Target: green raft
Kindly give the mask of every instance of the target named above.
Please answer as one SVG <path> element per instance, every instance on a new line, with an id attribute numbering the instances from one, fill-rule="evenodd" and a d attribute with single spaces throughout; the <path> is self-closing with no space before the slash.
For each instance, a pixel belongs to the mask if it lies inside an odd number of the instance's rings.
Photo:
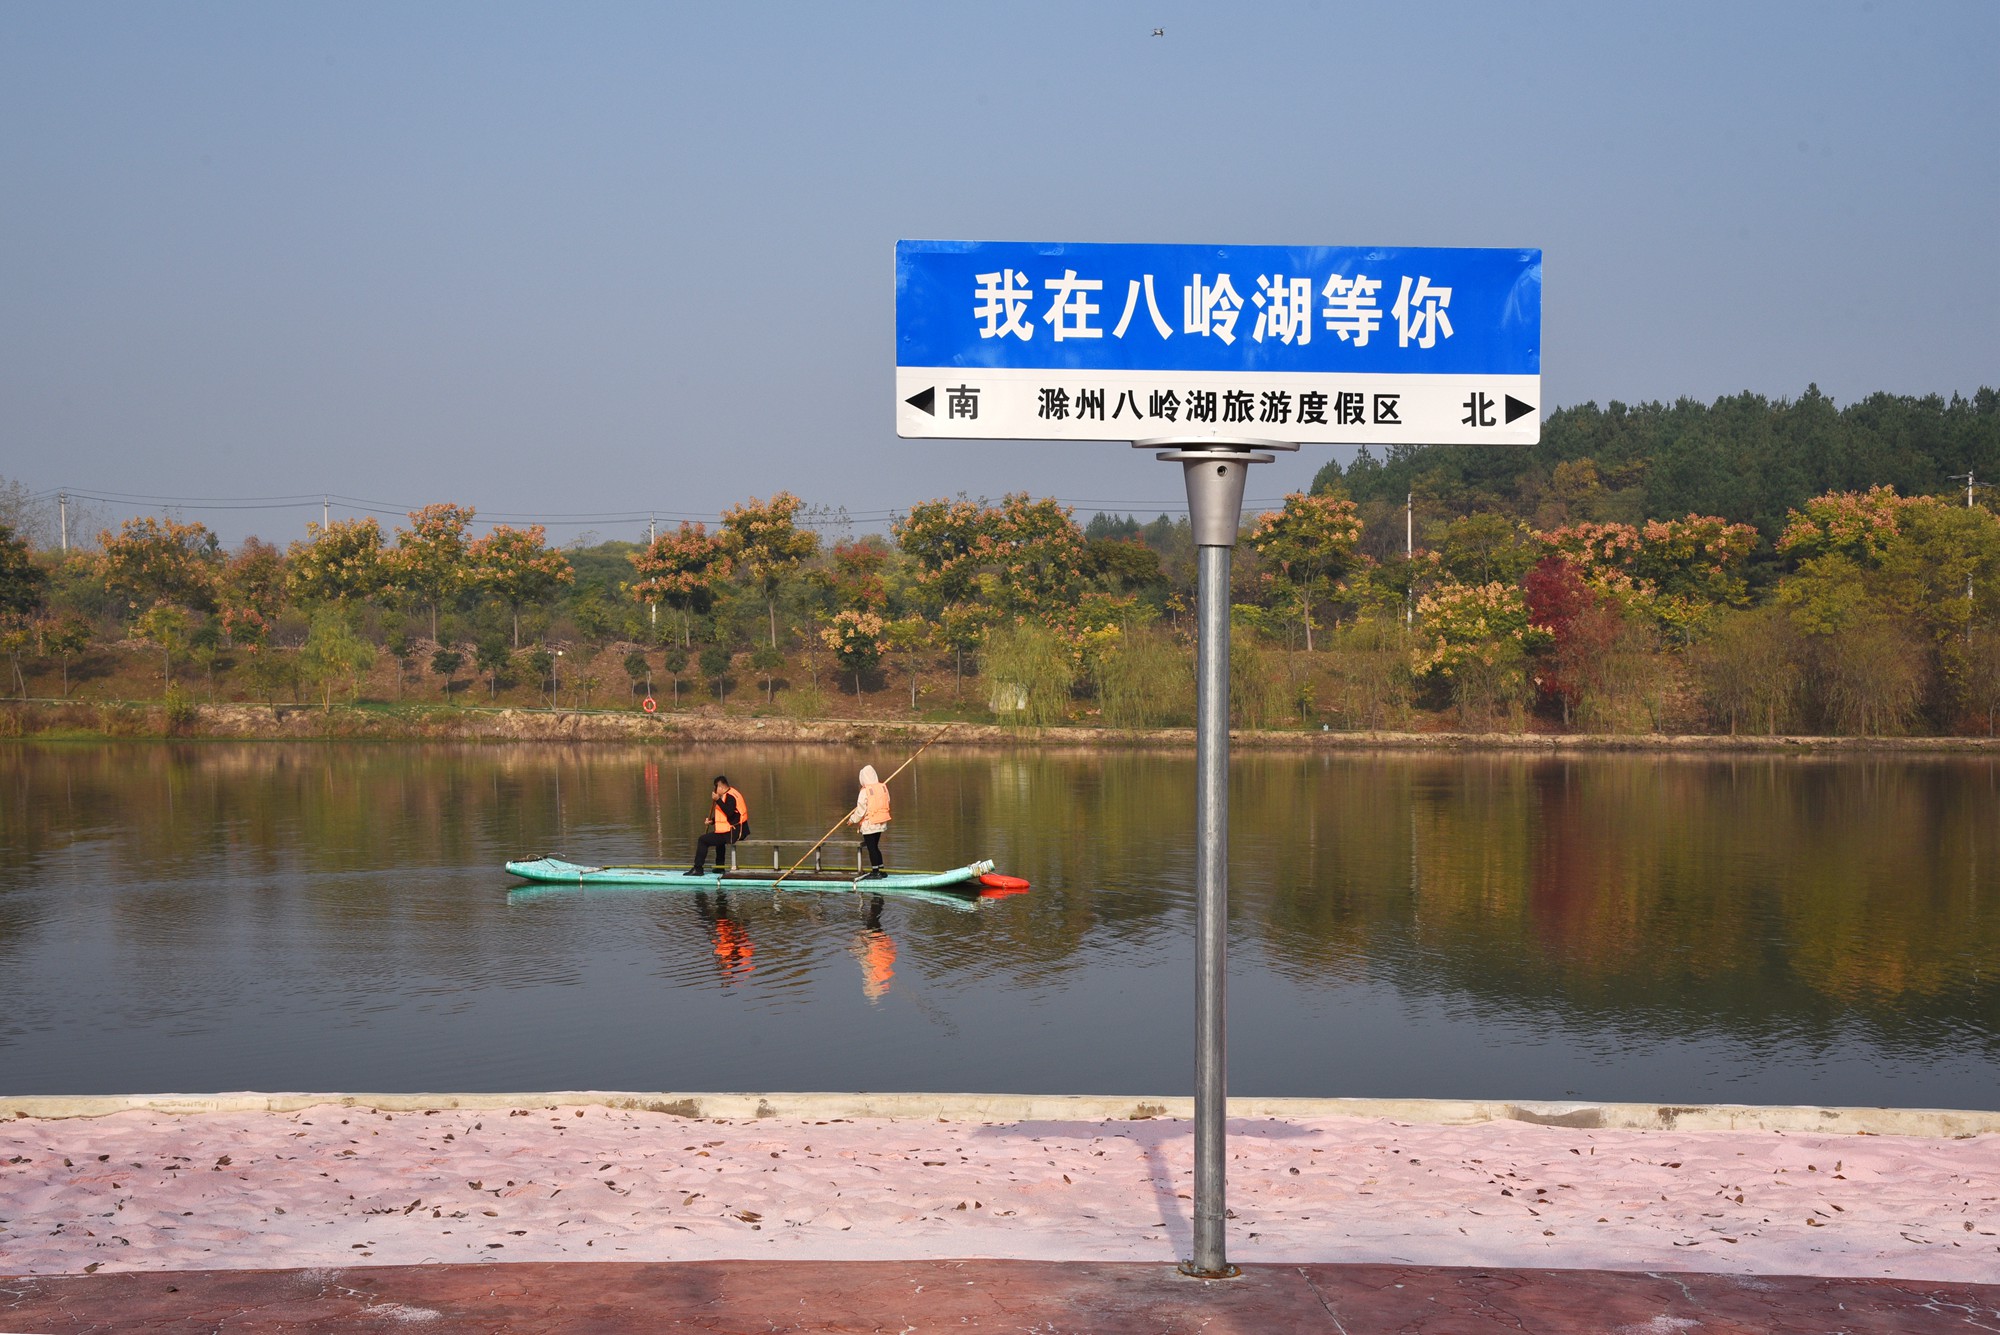
<path id="1" fill-rule="evenodd" d="M 994 863 L 983 859 L 959 868 L 936 872 L 892 872 L 876 878 L 855 870 L 802 869 L 780 880 L 781 873 L 770 869 L 713 870 L 699 876 L 665 866 L 631 865 L 586 866 L 548 855 L 534 859 L 508 862 L 505 868 L 510 874 L 539 884 L 569 886 L 648 886 L 679 889 L 773 889 L 878 893 L 945 890 L 976 894 L 982 890 L 980 878 L 993 870 Z"/>

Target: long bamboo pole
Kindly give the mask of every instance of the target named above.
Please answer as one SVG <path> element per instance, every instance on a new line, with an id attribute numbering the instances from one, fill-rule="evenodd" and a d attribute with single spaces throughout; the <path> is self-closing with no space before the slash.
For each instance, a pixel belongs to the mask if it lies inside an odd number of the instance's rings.
<path id="1" fill-rule="evenodd" d="M 842 816 L 801 858 L 774 881 L 771 887 L 774 893 L 790 875 L 797 871 L 836 832 L 847 822 L 851 812 Z M 934 743 L 953 727 L 956 723 L 948 723 L 926 742 L 910 757 L 893 771 L 888 779 L 881 780 L 885 786 L 904 771 Z"/>

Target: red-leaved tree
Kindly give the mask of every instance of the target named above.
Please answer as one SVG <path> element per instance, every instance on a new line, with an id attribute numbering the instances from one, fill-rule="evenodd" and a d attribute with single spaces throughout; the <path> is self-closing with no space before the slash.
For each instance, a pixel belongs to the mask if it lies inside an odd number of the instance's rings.
<path id="1" fill-rule="evenodd" d="M 1535 565 L 1523 581 L 1530 623 L 1548 634 L 1547 644 L 1539 653 L 1533 676 L 1542 702 L 1559 705 L 1564 726 L 1570 726 L 1573 713 L 1587 696 L 1604 688 L 1611 653 L 1622 623 L 1614 600 L 1591 588 L 1576 565 L 1561 555 L 1549 555 Z"/>

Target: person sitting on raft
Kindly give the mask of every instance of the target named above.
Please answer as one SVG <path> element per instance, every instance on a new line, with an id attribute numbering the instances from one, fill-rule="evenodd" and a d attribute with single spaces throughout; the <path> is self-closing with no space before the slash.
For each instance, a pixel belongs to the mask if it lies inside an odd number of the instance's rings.
<path id="1" fill-rule="evenodd" d="M 712 788 L 712 813 L 705 822 L 708 832 L 700 836 L 697 842 L 694 864 L 686 874 L 696 876 L 705 874 L 707 856 L 710 849 L 715 849 L 719 869 L 726 869 L 726 856 L 723 851 L 732 843 L 748 836 L 749 827 L 747 802 L 739 791 L 731 786 L 726 776 L 716 775 Z"/>
<path id="2" fill-rule="evenodd" d="M 855 806 L 846 823 L 860 826 L 862 842 L 870 857 L 872 869 L 868 874 L 868 879 L 877 879 L 885 876 L 880 845 L 881 834 L 886 830 L 891 820 L 889 791 L 872 766 L 863 766 L 859 773 L 860 789 Z"/>

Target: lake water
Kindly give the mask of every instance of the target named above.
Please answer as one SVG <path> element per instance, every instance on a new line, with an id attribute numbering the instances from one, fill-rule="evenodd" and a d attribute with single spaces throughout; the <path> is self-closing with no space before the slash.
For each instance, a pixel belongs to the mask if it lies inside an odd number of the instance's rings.
<path id="1" fill-rule="evenodd" d="M 897 782 L 891 865 L 941 868 L 988 856 L 1035 889 L 970 910 L 857 896 L 601 889 L 515 892 L 503 860 L 550 851 L 586 861 L 685 861 L 718 769 L 748 795 L 758 835 L 815 838 L 851 803 L 859 763 L 891 767 L 901 754 L 823 749 L 214 744 L 0 746 L 0 1092 L 818 1090 L 1185 1094 L 1192 1089 L 1193 758 L 1134 752 L 933 750 Z M 1608 756 L 1573 759 L 1422 753 L 1314 756 L 1238 752 L 1231 788 L 1229 1086 L 1236 1094 L 1470 1097 L 2000 1107 L 2000 765 L 1991 759 Z"/>

